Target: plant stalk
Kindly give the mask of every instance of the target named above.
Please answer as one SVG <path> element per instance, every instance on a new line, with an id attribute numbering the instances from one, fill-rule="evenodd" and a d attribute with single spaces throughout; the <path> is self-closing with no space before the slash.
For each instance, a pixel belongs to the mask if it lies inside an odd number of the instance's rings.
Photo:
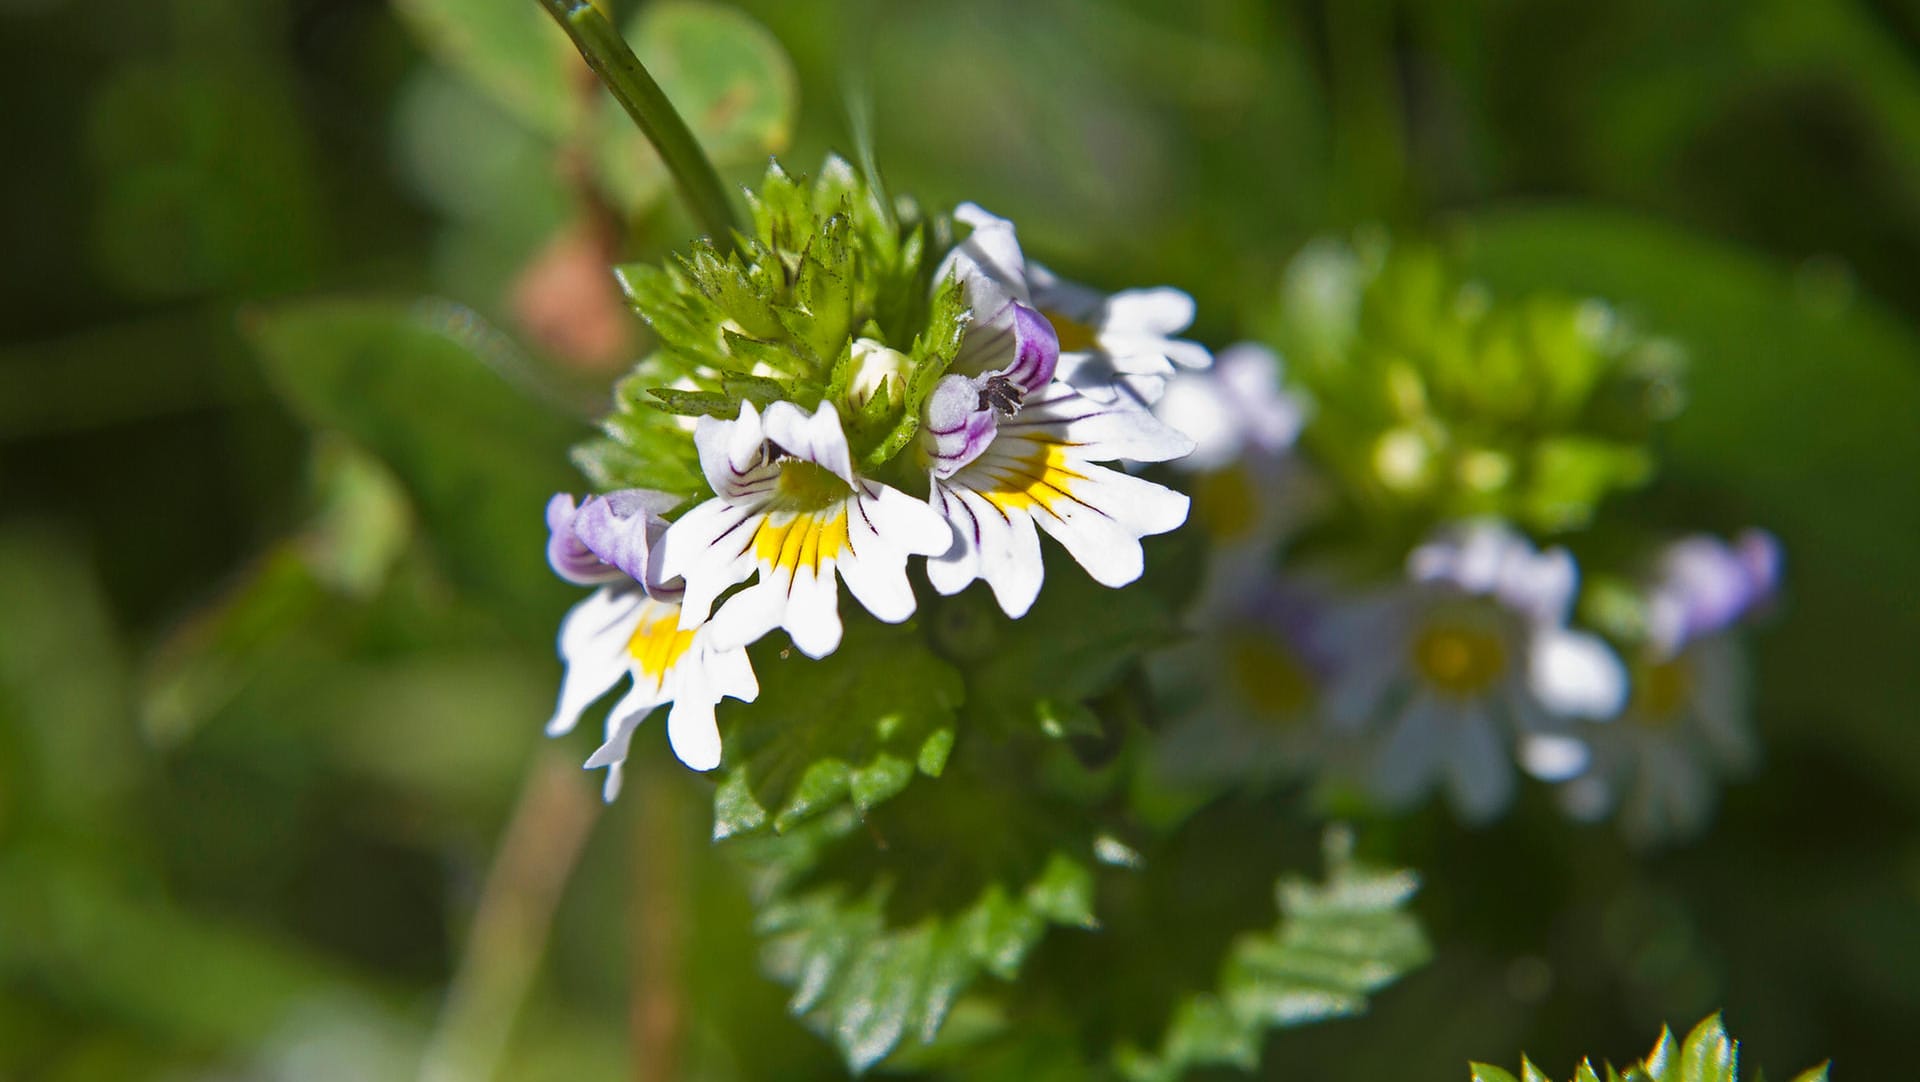
<path id="1" fill-rule="evenodd" d="M 663 160 L 699 226 L 722 251 L 731 249 L 738 220 L 718 174 L 686 123 L 618 31 L 589 0 L 537 0 L 549 15 L 562 27 L 591 68 L 629 114 Z"/>

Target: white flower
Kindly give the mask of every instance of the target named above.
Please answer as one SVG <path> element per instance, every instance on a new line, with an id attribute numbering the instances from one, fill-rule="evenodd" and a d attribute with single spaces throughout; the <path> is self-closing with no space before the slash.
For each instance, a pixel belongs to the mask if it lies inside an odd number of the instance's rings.
<path id="1" fill-rule="evenodd" d="M 1196 476 L 1188 487 L 1194 498 L 1193 519 L 1212 541 L 1206 574 L 1193 605 L 1200 617 L 1236 609 L 1250 592 L 1259 592 L 1283 540 L 1313 514 L 1324 495 L 1323 487 L 1291 452 L 1305 418 L 1304 404 L 1281 386 L 1281 358 L 1263 346 L 1244 342 L 1221 352 L 1211 368 L 1177 373 L 1168 383 L 1163 397 L 1152 407 L 1157 418 L 1195 440 L 1196 450 L 1173 465 Z"/>
<path id="2" fill-rule="evenodd" d="M 546 729 L 551 736 L 572 731 L 583 711 L 627 675 L 632 687 L 609 714 L 604 745 L 587 761 L 588 768 L 609 767 L 604 796 L 611 801 L 620 789 L 621 770 L 634 729 L 657 707 L 669 703 L 668 736 L 675 753 L 688 767 L 710 770 L 720 761 L 720 740 L 715 721 L 715 705 L 726 695 L 750 702 L 757 694 L 757 684 L 744 649 L 714 650 L 705 629 L 680 630 L 679 583 L 664 583 L 658 572 L 659 541 L 667 526 L 662 516 L 679 502 L 675 496 L 632 488 L 589 498 L 577 506 L 569 494 L 556 495 L 547 506 L 549 560 L 557 574 L 579 584 L 606 584 L 570 611 L 559 633 L 559 652 L 566 666 L 557 708 Z"/>
<path id="3" fill-rule="evenodd" d="M 1586 767 L 1587 749 L 1567 731 L 1571 719 L 1605 719 L 1619 712 L 1625 695 L 1625 676 L 1619 661 L 1601 639 L 1566 628 L 1578 571 L 1564 549 L 1537 553 L 1524 538 L 1502 525 L 1481 523 L 1453 531 L 1417 548 L 1407 560 L 1410 583 L 1348 606 L 1326 621 L 1323 644 L 1338 666 L 1324 701 L 1334 723 L 1379 737 L 1368 781 L 1376 796 L 1391 806 L 1409 806 L 1443 783 L 1457 812 L 1467 821 L 1482 822 L 1501 812 L 1513 795 L 1516 752 L 1533 774 L 1560 781 Z"/>
<path id="4" fill-rule="evenodd" d="M 1211 367 L 1178 374 L 1168 384 L 1153 413 L 1165 423 L 1194 440 L 1196 449 L 1179 463 L 1179 469 L 1207 473 L 1231 466 L 1248 455 L 1271 459 L 1287 456 L 1300 432 L 1305 415 L 1302 402 L 1282 387 L 1282 361 L 1273 351 L 1255 343 L 1241 343 L 1222 351 Z"/>
<path id="5" fill-rule="evenodd" d="M 1563 788 L 1563 802 L 1578 818 L 1597 819 L 1617 810 L 1622 832 L 1635 845 L 1650 846 L 1695 836 L 1709 823 L 1716 801 L 1719 776 L 1740 774 L 1752 768 L 1758 751 L 1750 720 L 1747 670 L 1734 629 L 1770 602 L 1778 584 L 1780 557 L 1777 541 L 1761 531 L 1747 531 L 1731 546 L 1706 536 L 1687 538 L 1668 547 L 1658 561 L 1655 576 L 1646 588 L 1647 640 L 1632 665 L 1632 692 L 1619 723 L 1594 734 L 1594 769 Z"/>
<path id="6" fill-rule="evenodd" d="M 1035 308 L 1050 322 L 1059 339 L 1058 377 L 1099 402 L 1144 405 L 1156 402 L 1176 367 L 1205 368 L 1212 358 L 1203 346 L 1174 336 L 1190 327 L 1195 313 L 1190 296 L 1172 288 L 1131 289 L 1109 295 L 1059 278 L 1041 264 L 1025 260 L 1012 224 L 970 203 L 956 209 L 954 219 L 972 227 L 972 234 L 951 252 L 937 273 L 936 281 L 955 271 L 969 283 L 969 301 L 975 313 L 975 328 L 1001 329 L 1011 322 L 1005 307 L 1014 301 Z M 969 338 L 991 339 L 992 330 L 983 334 L 969 329 Z"/>
<path id="7" fill-rule="evenodd" d="M 1173 780 L 1241 780 L 1296 775 L 1306 772 L 1332 750 L 1317 723 L 1319 697 L 1331 668 L 1317 652 L 1313 632 L 1326 610 L 1327 598 L 1318 586 L 1268 575 L 1241 594 L 1231 608 L 1214 614 L 1205 632 L 1149 657 L 1149 670 L 1170 723 L 1157 743 L 1159 765 Z"/>
<path id="8" fill-rule="evenodd" d="M 676 520 L 661 538 L 660 574 L 686 580 L 681 626 L 690 629 L 705 621 L 722 592 L 758 573 L 758 582 L 728 598 L 712 620 L 711 633 L 717 649 L 745 646 L 776 627 L 786 628 L 799 650 L 816 659 L 834 651 L 842 636 L 836 575 L 873 615 L 887 622 L 901 622 L 914 612 L 915 599 L 905 573 L 908 555 L 944 553 L 952 543 L 951 529 L 925 503 L 855 474 L 837 412 L 826 402 L 812 415 L 788 402 L 772 403 L 763 417 L 750 402 L 743 402 L 737 421 L 701 418 L 695 436 L 704 474 L 717 495 Z"/>
<path id="9" fill-rule="evenodd" d="M 715 706 L 724 696 L 752 702 L 759 689 L 744 648 L 715 649 L 706 627 L 682 630 L 680 605 L 651 598 L 635 584 L 604 586 L 573 608 L 562 624 L 558 646 L 566 667 L 558 705 L 546 729 L 550 736 L 570 732 L 585 709 L 628 675 L 633 684 L 608 715 L 605 742 L 586 763 L 588 768 L 609 767 L 604 794 L 609 801 L 619 794 L 622 767 L 635 728 L 658 706 L 670 703 L 667 723 L 669 741 L 678 759 L 695 770 L 711 770 L 721 762 L 721 743 L 715 720 Z"/>

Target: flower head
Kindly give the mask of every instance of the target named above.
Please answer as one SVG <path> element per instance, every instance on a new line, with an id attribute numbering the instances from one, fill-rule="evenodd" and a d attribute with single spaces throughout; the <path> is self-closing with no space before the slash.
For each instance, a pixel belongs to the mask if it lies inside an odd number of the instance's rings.
<path id="1" fill-rule="evenodd" d="M 1630 662 L 1632 690 L 1619 722 L 1593 734 L 1594 768 L 1569 784 L 1562 793 L 1568 809 L 1581 818 L 1599 818 L 1617 809 L 1623 833 L 1636 844 L 1647 846 L 1697 835 L 1713 815 L 1718 777 L 1750 770 L 1758 753 L 1750 718 L 1747 667 L 1736 633 L 1739 625 L 1770 602 L 1779 582 L 1779 543 L 1763 531 L 1751 530 L 1730 545 L 1703 534 L 1668 545 L 1656 561 L 1656 571 L 1645 588 L 1646 640 Z"/>
<path id="2" fill-rule="evenodd" d="M 713 707 L 726 696 L 752 701 L 758 688 L 744 649 L 715 650 L 705 629 L 680 629 L 679 583 L 663 584 L 657 573 L 658 541 L 668 526 L 661 516 L 678 502 L 674 497 L 644 490 L 624 490 L 592 497 L 577 506 L 571 495 L 558 494 L 548 503 L 549 558 L 557 574 L 575 583 L 603 585 L 572 609 L 562 624 L 558 650 L 567 668 L 556 709 L 546 729 L 551 736 L 572 731 L 583 711 L 627 675 L 632 685 L 608 716 L 605 744 L 587 761 L 588 768 L 610 767 L 604 795 L 611 801 L 620 788 L 620 768 L 633 732 L 656 707 L 670 703 L 667 734 L 677 756 L 693 769 L 711 770 L 720 760 L 720 743 Z"/>
<path id="3" fill-rule="evenodd" d="M 1469 821 L 1484 821 L 1503 809 L 1513 792 L 1516 751 L 1532 773 L 1558 780 L 1579 772 L 1587 763 L 1586 747 L 1567 733 L 1572 719 L 1604 719 L 1619 712 L 1625 692 L 1625 675 L 1612 651 L 1598 637 L 1565 627 L 1578 572 L 1565 550 L 1536 551 L 1524 538 L 1503 525 L 1479 523 L 1446 533 L 1413 551 L 1408 560 L 1408 584 L 1350 605 L 1326 622 L 1323 644 L 1339 662 L 1325 701 L 1333 722 L 1381 738 L 1369 780 L 1376 795 L 1391 805 L 1409 805 L 1443 782 L 1457 811 Z"/>
<path id="4" fill-rule="evenodd" d="M 1175 336 L 1191 326 L 1195 308 L 1189 295 L 1171 288 L 1130 289 L 1109 295 L 1055 276 L 1048 268 L 1024 258 L 1012 223 L 969 203 L 956 208 L 954 219 L 972 227 L 972 234 L 949 254 L 937 277 L 953 272 L 966 281 L 976 320 L 961 354 L 964 361 L 976 340 L 991 342 L 1013 322 L 1009 306 L 1016 303 L 1040 311 L 1058 337 L 1058 377 L 1098 401 L 1149 404 L 1157 400 L 1177 367 L 1204 368 L 1212 361 L 1206 348 Z"/>
<path id="5" fill-rule="evenodd" d="M 669 703 L 668 739 L 677 757 L 694 770 L 711 770 L 720 763 L 721 747 L 714 708 L 723 696 L 752 702 L 759 689 L 744 648 L 715 649 L 707 628 L 681 629 L 679 604 L 652 598 L 635 585 L 604 586 L 569 611 L 559 634 L 559 651 L 566 665 L 558 706 L 546 729 L 550 736 L 572 731 L 584 709 L 628 675 L 632 685 L 608 715 L 605 742 L 585 764 L 590 768 L 609 767 L 604 796 L 611 801 L 620 789 L 621 771 L 634 730 L 656 707 Z"/>
<path id="6" fill-rule="evenodd" d="M 837 579 L 877 618 L 900 623 L 914 612 L 915 600 L 905 572 L 908 555 L 941 553 L 951 545 L 951 530 L 927 505 L 885 485 L 856 475 L 836 411 L 825 402 L 811 415 L 791 403 L 774 402 L 763 415 L 749 402 L 743 402 L 736 421 L 702 418 L 695 433 L 703 472 L 717 496 L 689 510 L 666 531 L 660 543 L 662 575 L 686 579 L 681 627 L 691 629 L 713 615 L 712 634 L 719 649 L 744 646 L 777 627 L 787 629 L 800 651 L 816 659 L 833 651 L 841 639 Z M 728 598 L 716 614 L 712 608 L 723 592 L 757 574 L 759 581 Z"/>
<path id="7" fill-rule="evenodd" d="M 667 524 L 662 516 L 681 502 L 677 496 L 643 489 L 626 489 L 589 497 L 577 506 L 571 494 L 555 494 L 548 503 L 546 515 L 549 528 L 548 559 L 553 570 L 567 581 L 584 586 L 632 579 L 655 593 L 678 593 L 661 585 L 653 565 L 656 545 Z"/>

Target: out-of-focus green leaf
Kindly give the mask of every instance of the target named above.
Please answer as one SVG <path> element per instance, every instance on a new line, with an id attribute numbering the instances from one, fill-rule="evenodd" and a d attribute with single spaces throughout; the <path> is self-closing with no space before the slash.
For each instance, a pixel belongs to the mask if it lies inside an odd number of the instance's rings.
<path id="1" fill-rule="evenodd" d="M 1645 220 L 1587 209 L 1561 208 L 1486 214 L 1464 231 L 1471 268 L 1497 286 L 1549 287 L 1595 293 L 1687 344 L 1689 403 L 1666 432 L 1668 471 L 1679 485 L 1735 495 L 1741 519 L 1713 526 L 1763 525 L 1786 544 L 1790 616 L 1761 645 L 1762 690 L 1781 715 L 1820 719 L 1824 738 L 1853 742 L 1862 761 L 1909 779 L 1920 770 L 1920 743 L 1909 739 L 1906 721 L 1920 695 L 1920 673 L 1904 651 L 1920 638 L 1920 563 L 1913 559 L 1914 538 L 1920 537 L 1920 425 L 1914 424 L 1913 403 L 1920 402 L 1920 340 L 1866 298 L 1834 304 L 1785 269 L 1727 247 Z M 1850 724 L 1829 725 L 1837 713 Z"/>
<path id="2" fill-rule="evenodd" d="M 778 40 L 754 19 L 733 7 L 690 0 L 668 0 L 644 5 L 625 32 L 636 53 L 690 127 L 710 159 L 721 168 L 752 163 L 786 148 L 797 111 L 797 79 L 791 62 Z M 671 180 L 659 158 L 623 112 L 607 103 L 594 118 L 600 132 L 596 144 L 602 178 L 620 201 L 631 207 L 649 202 L 665 190 Z"/>
<path id="3" fill-rule="evenodd" d="M 545 534 L 542 506 L 551 493 L 577 483 L 566 467 L 565 447 L 576 426 L 534 400 L 530 371 L 512 346 L 463 308 L 436 302 L 408 304 L 320 300 L 258 312 L 245 324 L 275 386 L 299 416 L 318 428 L 342 431 L 392 469 L 417 503 L 428 537 L 459 581 L 524 613 L 550 614 L 562 594 L 541 559 Z"/>
<path id="4" fill-rule="evenodd" d="M 572 133 L 585 100 L 579 89 L 587 75 L 566 36 L 534 0 L 397 0 L 395 8 L 424 46 L 443 62 L 458 70 L 526 124 L 556 138 Z"/>
<path id="5" fill-rule="evenodd" d="M 1419 885 L 1411 872 L 1375 870 L 1353 863 L 1345 834 L 1335 833 L 1329 837 L 1327 878 L 1323 885 L 1291 878 L 1278 884 L 1280 924 L 1273 932 L 1245 935 L 1232 945 L 1215 991 L 1187 996 L 1177 1008 L 1156 1054 L 1123 1044 L 1115 1063 L 1129 1082 L 1168 1082 L 1203 1066 L 1234 1066 L 1249 1071 L 1258 1065 L 1262 1035 L 1267 1028 L 1293 1026 L 1364 1012 L 1368 996 L 1426 961 L 1431 953 L 1418 923 L 1405 908 Z"/>
<path id="6" fill-rule="evenodd" d="M 956 715 L 964 694 L 958 673 L 924 646 L 912 629 L 886 625 L 849 613 L 842 647 L 824 659 L 812 660 L 769 645 L 753 653 L 761 691 L 755 704 L 724 704 L 721 713 L 727 775 L 716 795 L 714 837 L 725 838 L 768 825 L 781 832 L 846 800 L 863 813 L 898 794 L 917 774 L 939 776 L 953 741 Z"/>
<path id="7" fill-rule="evenodd" d="M 98 585 L 71 539 L 52 534 L 10 531 L 0 535 L 0 691 L 0 803 L 0 842 L 33 828 L 81 836 L 112 837 L 131 809 L 131 784 L 142 762 L 130 717 L 125 661 Z M 18 934 L 0 920 L 0 941 Z"/>

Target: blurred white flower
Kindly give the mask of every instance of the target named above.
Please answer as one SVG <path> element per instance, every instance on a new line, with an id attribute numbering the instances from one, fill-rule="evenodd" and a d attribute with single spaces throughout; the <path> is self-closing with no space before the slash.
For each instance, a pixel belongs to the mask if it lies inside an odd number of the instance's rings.
<path id="1" fill-rule="evenodd" d="M 1408 583 L 1337 608 L 1323 623 L 1320 642 L 1335 666 L 1324 704 L 1331 722 L 1377 742 L 1365 780 L 1374 795 L 1392 808 L 1412 806 L 1442 785 L 1462 820 L 1484 823 L 1508 806 L 1515 787 L 1514 759 L 1548 780 L 1562 780 L 1587 766 L 1586 746 L 1571 734 L 1572 720 L 1610 718 L 1622 709 L 1627 682 L 1620 662 L 1600 638 L 1565 626 L 1578 579 L 1575 563 L 1562 548 L 1538 553 L 1525 538 L 1501 523 L 1473 523 L 1447 532 L 1414 550 L 1408 558 Z"/>
<path id="2" fill-rule="evenodd" d="M 1740 624 L 1771 603 L 1779 581 L 1780 555 L 1777 541 L 1762 531 L 1748 531 L 1730 545 L 1708 536 L 1688 537 L 1666 548 L 1645 591 L 1648 638 L 1631 665 L 1632 692 L 1619 723 L 1593 734 L 1594 768 L 1563 787 L 1563 804 L 1576 816 L 1594 820 L 1617 812 L 1622 833 L 1636 845 L 1651 846 L 1696 836 L 1712 818 L 1720 778 L 1751 770 L 1758 751 L 1750 720 L 1748 672 L 1736 632 Z"/>

